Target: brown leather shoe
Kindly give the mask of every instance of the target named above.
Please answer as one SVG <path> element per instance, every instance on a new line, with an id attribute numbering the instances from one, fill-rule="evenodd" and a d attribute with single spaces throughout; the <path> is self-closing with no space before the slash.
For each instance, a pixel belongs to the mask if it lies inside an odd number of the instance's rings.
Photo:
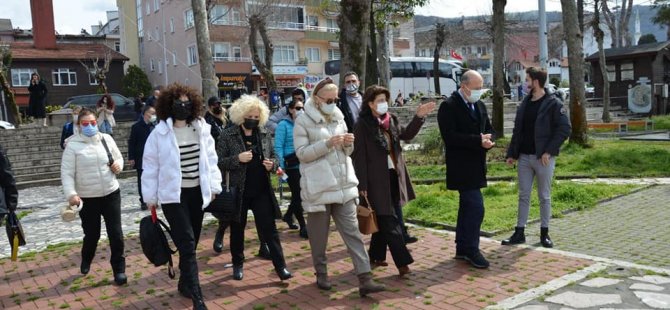
<path id="1" fill-rule="evenodd" d="M 400 278 L 402 278 L 406 275 L 412 272 L 408 266 L 404 266 L 402 267 L 398 267 L 399 275 Z"/>
<path id="2" fill-rule="evenodd" d="M 388 263 L 386 261 L 382 260 L 373 260 L 372 262 L 372 266 L 373 268 L 380 267 L 384 267 L 388 266 Z"/>

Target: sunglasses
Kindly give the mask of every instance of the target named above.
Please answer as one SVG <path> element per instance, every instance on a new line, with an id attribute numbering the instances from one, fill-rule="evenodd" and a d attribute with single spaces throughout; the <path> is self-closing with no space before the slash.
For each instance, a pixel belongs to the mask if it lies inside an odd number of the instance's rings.
<path id="1" fill-rule="evenodd" d="M 304 107 L 296 107 L 293 109 L 299 111 L 304 109 Z"/>
<path id="2" fill-rule="evenodd" d="M 90 125 L 95 126 L 97 126 L 97 121 L 95 120 L 91 120 L 93 121 L 81 121 L 80 124 L 81 126 L 86 127 Z"/>
<path id="3" fill-rule="evenodd" d="M 339 98 L 335 98 L 327 99 L 327 100 L 317 95 L 315 95 L 315 97 L 319 97 L 321 99 L 325 101 L 325 103 L 330 105 L 331 104 L 338 102 Z"/>

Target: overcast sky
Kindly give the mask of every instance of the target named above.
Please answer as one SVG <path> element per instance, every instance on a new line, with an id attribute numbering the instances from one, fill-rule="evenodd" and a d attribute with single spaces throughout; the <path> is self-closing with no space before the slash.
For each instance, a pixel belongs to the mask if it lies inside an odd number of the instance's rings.
<path id="1" fill-rule="evenodd" d="M 90 26 L 96 24 L 100 21 L 105 22 L 106 18 L 105 12 L 109 10 L 116 10 L 116 0 L 53 0 L 56 31 L 61 34 L 79 34 L 82 27 L 90 32 Z M 429 4 L 416 10 L 419 15 L 432 15 L 444 17 L 455 17 L 488 14 L 491 12 L 491 0 L 467 0 L 467 6 L 463 5 L 465 1 L 451 0 L 429 0 Z M 11 18 L 14 28 L 31 29 L 30 0 L 2 0 L 2 10 L 0 10 L 0 18 Z M 532 11 L 538 9 L 538 2 L 534 0 L 507 0 L 506 12 Z M 560 11 L 560 0 L 546 0 L 546 11 Z M 650 4 L 653 0 L 634 0 L 634 4 Z"/>

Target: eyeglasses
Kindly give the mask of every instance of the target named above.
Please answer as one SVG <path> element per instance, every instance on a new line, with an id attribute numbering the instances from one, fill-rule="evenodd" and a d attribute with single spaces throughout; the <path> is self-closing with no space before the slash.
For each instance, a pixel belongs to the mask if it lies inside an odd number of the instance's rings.
<path id="1" fill-rule="evenodd" d="M 326 99 L 321 97 L 317 95 L 313 95 L 316 97 L 318 97 L 323 100 L 324 100 L 326 104 L 331 104 L 336 103 L 339 99 L 340 98 L 336 98 Z"/>
<path id="2" fill-rule="evenodd" d="M 97 126 L 97 121 L 95 120 L 91 120 L 93 121 L 82 121 L 81 120 L 80 125 L 86 127 L 90 125 L 95 126 Z"/>
<path id="3" fill-rule="evenodd" d="M 304 109 L 304 107 L 295 107 L 294 109 L 299 111 Z"/>

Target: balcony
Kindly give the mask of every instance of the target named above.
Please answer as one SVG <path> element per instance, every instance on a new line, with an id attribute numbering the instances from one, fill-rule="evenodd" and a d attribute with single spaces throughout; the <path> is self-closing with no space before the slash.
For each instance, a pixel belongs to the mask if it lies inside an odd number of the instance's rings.
<path id="1" fill-rule="evenodd" d="M 306 40 L 329 41 L 338 41 L 339 28 L 322 27 L 316 26 L 306 26 L 305 37 Z"/>
<path id="2" fill-rule="evenodd" d="M 305 23 L 289 22 L 270 21 L 269 23 L 268 21 L 268 28 L 272 29 L 289 30 L 296 30 L 301 31 L 305 29 Z"/>
<path id="3" fill-rule="evenodd" d="M 335 33 L 339 32 L 340 29 L 338 28 L 325 27 L 317 26 L 313 26 L 307 25 L 306 27 L 305 25 L 305 30 L 310 31 L 327 32 L 331 33 Z"/>
<path id="4" fill-rule="evenodd" d="M 236 57 L 218 56 L 214 56 L 213 58 L 214 62 L 250 62 L 252 61 L 250 57 Z"/>
<path id="5" fill-rule="evenodd" d="M 213 25 L 219 26 L 220 25 L 227 26 L 231 26 L 248 27 L 248 22 L 245 20 L 232 21 L 225 19 L 220 19 L 210 23 Z"/>

